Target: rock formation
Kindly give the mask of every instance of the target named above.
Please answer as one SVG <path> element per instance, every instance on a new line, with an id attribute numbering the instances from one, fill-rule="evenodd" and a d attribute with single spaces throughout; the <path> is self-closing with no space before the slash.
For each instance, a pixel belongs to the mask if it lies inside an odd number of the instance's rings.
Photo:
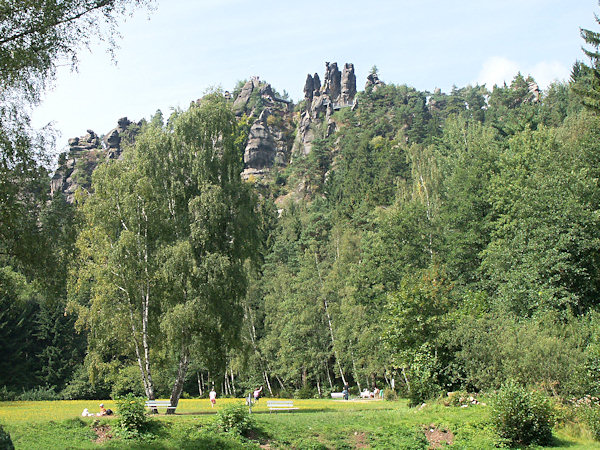
<path id="1" fill-rule="evenodd" d="M 117 127 L 108 132 L 104 137 L 103 142 L 105 146 L 108 150 L 108 158 L 119 158 L 121 151 L 120 143 L 121 145 L 121 135 L 132 123 L 127 117 L 123 117 L 117 121 Z"/>
<path id="2" fill-rule="evenodd" d="M 349 63 L 345 64 L 343 72 L 339 71 L 337 63 L 326 62 L 325 73 L 322 88 L 318 74 L 307 76 L 304 89 L 306 107 L 301 111 L 296 140 L 294 144 L 293 153 L 309 154 L 312 148 L 312 143 L 319 133 L 327 137 L 337 130 L 336 124 L 332 117 L 334 111 L 341 108 L 353 106 L 356 93 L 356 78 L 353 64 Z M 321 127 L 324 122 L 326 124 L 325 128 Z"/>
<path id="3" fill-rule="evenodd" d="M 255 76 L 245 83 L 234 99 L 228 92 L 225 100 L 232 102 L 233 109 L 237 117 L 248 116 L 250 125 L 249 133 L 243 156 L 244 168 L 242 175 L 245 179 L 253 178 L 259 180 L 267 176 L 273 167 L 285 167 L 290 161 L 294 153 L 309 154 L 315 139 L 329 136 L 338 130 L 333 113 L 340 108 L 351 107 L 356 108 L 356 77 L 353 64 L 347 63 L 340 72 L 336 62 L 327 62 L 322 82 L 318 74 L 308 75 L 304 86 L 304 106 L 296 117 L 291 102 L 280 98 L 270 85 Z M 68 201 L 73 202 L 77 188 L 90 189 L 91 173 L 102 160 L 120 158 L 123 137 L 134 138 L 135 124 L 124 117 L 118 120 L 116 127 L 108 132 L 102 139 L 90 129 L 86 135 L 69 140 L 69 150 L 60 157 L 59 166 L 51 182 L 52 193 L 60 191 L 66 195 Z M 378 86 L 383 85 L 373 73 L 367 82 L 367 86 Z"/>
<path id="4" fill-rule="evenodd" d="M 365 90 L 371 88 L 375 91 L 381 87 L 385 86 L 385 84 L 383 81 L 379 80 L 378 76 L 376 72 L 372 72 L 367 76 L 367 80 L 365 86 Z"/>
<path id="5" fill-rule="evenodd" d="M 326 62 L 326 67 L 322 90 L 323 93 L 328 96 L 331 101 L 339 100 L 341 93 L 341 73 L 338 68 L 337 63 L 332 63 Z"/>
<path id="6" fill-rule="evenodd" d="M 93 130 L 87 130 L 87 134 L 81 137 L 72 138 L 68 140 L 69 149 L 59 157 L 59 165 L 51 181 L 51 193 L 62 192 L 68 202 L 73 203 L 77 189 L 89 190 L 91 186 L 91 174 L 100 161 L 110 158 L 119 158 L 121 153 L 122 134 L 133 124 L 125 117 L 118 120 L 117 127 L 107 133 L 102 140 Z"/>
<path id="7" fill-rule="evenodd" d="M 258 178 L 263 178 L 274 165 L 283 165 L 289 162 L 291 150 L 291 137 L 293 133 L 290 106 L 291 102 L 277 97 L 270 84 L 261 82 L 258 77 L 253 77 L 250 81 L 246 82 L 233 104 L 233 109 L 237 116 L 245 114 L 253 120 L 244 152 L 244 170 L 241 176 L 246 179 L 251 177 Z M 311 76 L 307 81 L 307 88 L 311 93 L 314 88 L 314 81 Z"/>
<path id="8" fill-rule="evenodd" d="M 340 103 L 344 105 L 352 104 L 354 100 L 356 93 L 356 77 L 354 71 L 354 67 L 352 63 L 346 63 L 343 70 L 341 80 L 341 94 Z"/>

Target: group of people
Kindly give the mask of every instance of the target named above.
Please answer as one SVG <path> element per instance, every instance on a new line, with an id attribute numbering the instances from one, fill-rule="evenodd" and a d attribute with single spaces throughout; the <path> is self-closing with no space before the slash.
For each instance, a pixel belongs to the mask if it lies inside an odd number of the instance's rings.
<path id="1" fill-rule="evenodd" d="M 376 386 L 375 385 L 372 392 L 367 389 L 360 393 L 360 397 L 363 398 L 372 398 L 374 399 L 378 398 L 383 399 L 383 391 L 382 391 Z M 347 382 L 344 386 L 342 393 L 345 400 L 349 400 L 349 386 Z"/>
<path id="2" fill-rule="evenodd" d="M 250 401 L 253 396 L 254 402 L 258 402 L 258 401 L 262 394 L 263 386 L 259 386 L 261 387 L 255 389 L 251 398 L 250 394 L 249 397 Z M 213 387 L 209 393 L 209 397 L 211 404 L 211 406 L 213 409 L 216 404 L 216 400 L 217 394 L 213 385 Z"/>
<path id="3" fill-rule="evenodd" d="M 103 403 L 100 403 L 99 407 L 100 411 L 96 414 L 89 412 L 88 408 L 85 408 L 82 413 L 83 418 L 84 417 L 99 416 L 97 417 L 112 415 L 113 411 L 110 409 L 105 408 Z"/>

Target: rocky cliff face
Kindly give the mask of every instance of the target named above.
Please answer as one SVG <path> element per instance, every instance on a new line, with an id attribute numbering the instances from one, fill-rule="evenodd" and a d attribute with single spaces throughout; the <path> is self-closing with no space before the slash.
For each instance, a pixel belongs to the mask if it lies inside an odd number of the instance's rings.
<path id="1" fill-rule="evenodd" d="M 328 136 L 336 131 L 336 125 L 332 118 L 333 112 L 340 108 L 356 106 L 356 78 L 353 64 L 345 64 L 341 72 L 336 63 L 327 62 L 322 82 L 318 74 L 308 75 L 304 88 L 304 105 L 299 113 L 294 113 L 294 105 L 290 101 L 280 98 L 270 84 L 263 82 L 256 76 L 245 83 L 234 99 L 226 92 L 226 98 L 232 102 L 233 111 L 240 120 L 247 120 L 250 126 L 248 138 L 244 151 L 244 167 L 242 178 L 261 181 L 275 168 L 283 168 L 289 164 L 293 154 L 309 154 L 315 139 Z M 92 172 L 102 160 L 120 157 L 123 138 L 127 136 L 131 139 L 141 123 L 136 124 L 125 118 L 120 118 L 116 127 L 101 137 L 89 129 L 86 135 L 69 140 L 69 150 L 60 157 L 59 166 L 51 182 L 52 192 L 64 192 L 68 201 L 73 202 L 76 189 L 90 189 Z"/>
<path id="2" fill-rule="evenodd" d="M 341 108 L 354 106 L 356 91 L 356 78 L 353 64 L 345 63 L 342 73 L 338 68 L 337 63 L 331 63 L 327 62 L 322 87 L 318 74 L 307 75 L 304 90 L 305 96 L 304 100 L 305 106 L 300 113 L 297 137 L 292 151 L 307 155 L 311 152 L 313 142 L 316 138 L 329 136 L 336 131 L 336 125 L 332 118 L 333 112 Z"/>
<path id="3" fill-rule="evenodd" d="M 247 143 L 244 152 L 244 170 L 241 176 L 245 179 L 263 179 L 274 166 L 286 166 L 290 160 L 294 127 L 292 119 L 292 103 L 277 96 L 270 84 L 261 82 L 258 77 L 254 77 L 246 82 L 238 95 L 233 102 L 233 110 L 238 117 L 246 116 L 251 124 Z"/>
<path id="4" fill-rule="evenodd" d="M 89 190 L 91 183 L 91 174 L 101 160 L 120 157 L 122 138 L 127 130 L 132 131 L 130 127 L 133 123 L 125 117 L 118 120 L 117 127 L 107 133 L 102 140 L 93 130 L 87 130 L 87 134 L 83 136 L 69 139 L 69 149 L 59 157 L 59 165 L 51 181 L 51 193 L 62 192 L 68 202 L 73 203 L 77 189 Z"/>

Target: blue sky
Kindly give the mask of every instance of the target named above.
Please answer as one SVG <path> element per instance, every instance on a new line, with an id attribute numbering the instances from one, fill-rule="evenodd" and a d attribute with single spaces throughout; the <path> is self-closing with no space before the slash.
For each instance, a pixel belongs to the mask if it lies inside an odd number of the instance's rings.
<path id="1" fill-rule="evenodd" d="M 33 113 L 34 125 L 39 127 L 51 121 L 62 134 L 57 143 L 59 151 L 64 149 L 68 138 L 85 134 L 87 128 L 103 134 L 115 127 L 118 118 L 126 116 L 133 120 L 148 117 L 160 108 L 167 116 L 171 107 L 184 107 L 215 85 L 231 91 L 237 82 L 255 75 L 269 82 L 280 92 L 287 91 L 294 100 L 300 100 L 307 72 L 323 74 L 325 62 L 354 63 L 360 91 L 372 66 L 376 64 L 381 79 L 388 83 L 407 84 L 421 90 L 432 90 L 437 87 L 448 93 L 454 84 L 459 87 L 477 83 L 491 87 L 496 83 L 509 82 L 518 71 L 532 75 L 543 88 L 555 79 L 567 79 L 574 60 L 584 59 L 579 27 L 600 30 L 593 13 L 600 13 L 597 0 L 440 0 L 304 1 L 266 0 L 251 2 L 239 0 L 157 0 L 155 12 L 138 12 L 121 24 L 116 66 L 100 44 L 82 52 L 77 73 L 61 66 L 53 87 Z"/>

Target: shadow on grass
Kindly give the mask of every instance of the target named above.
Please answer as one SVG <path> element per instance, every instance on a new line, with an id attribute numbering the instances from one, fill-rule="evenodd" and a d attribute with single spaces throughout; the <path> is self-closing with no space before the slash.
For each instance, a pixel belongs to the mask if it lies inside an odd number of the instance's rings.
<path id="1" fill-rule="evenodd" d="M 550 444 L 552 447 L 565 448 L 578 446 L 579 444 L 572 442 L 569 441 L 556 436 L 553 436 L 551 441 Z"/>

